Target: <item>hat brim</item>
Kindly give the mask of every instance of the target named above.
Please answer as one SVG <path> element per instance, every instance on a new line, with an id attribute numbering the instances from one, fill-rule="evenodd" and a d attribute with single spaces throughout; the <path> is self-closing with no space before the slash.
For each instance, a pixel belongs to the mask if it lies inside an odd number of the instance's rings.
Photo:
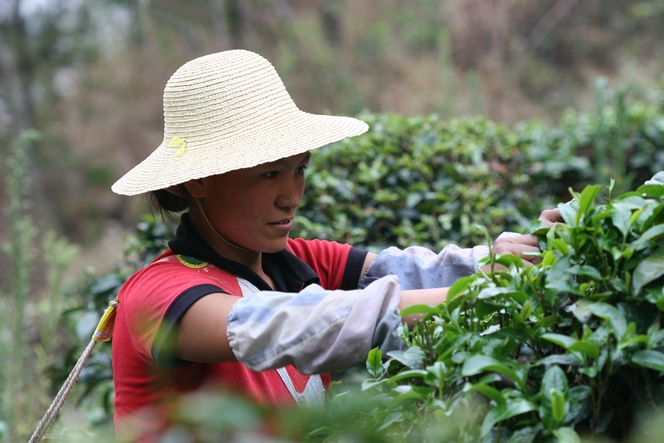
<path id="1" fill-rule="evenodd" d="M 368 125 L 363 121 L 349 117 L 319 115 L 307 113 L 296 109 L 289 115 L 282 115 L 283 120 L 279 124 L 261 125 L 253 129 L 249 128 L 239 133 L 234 133 L 216 140 L 188 142 L 183 154 L 178 155 L 178 147 L 169 146 L 170 140 L 165 139 L 155 151 L 116 182 L 112 187 L 113 192 L 124 195 L 136 195 L 166 188 L 192 180 L 225 173 L 234 170 L 248 168 L 306 152 L 343 139 L 359 135 L 368 130 Z"/>

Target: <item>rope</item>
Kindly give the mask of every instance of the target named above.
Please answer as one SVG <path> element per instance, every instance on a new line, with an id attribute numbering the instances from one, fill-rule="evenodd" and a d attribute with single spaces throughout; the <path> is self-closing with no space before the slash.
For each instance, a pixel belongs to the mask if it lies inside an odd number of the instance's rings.
<path id="1" fill-rule="evenodd" d="M 119 303 L 117 296 L 115 300 L 111 301 L 105 311 L 92 336 L 91 340 L 88 344 L 51 404 L 42 418 L 28 443 L 40 443 L 62 408 L 69 394 L 78 380 L 83 368 L 87 362 L 94 348 L 99 341 L 109 341 L 112 335 L 115 317 L 115 309 Z"/>
<path id="2" fill-rule="evenodd" d="M 93 338 L 84 351 L 53 401 L 38 425 L 28 443 L 39 443 L 55 419 L 62 408 L 67 397 L 73 388 L 79 377 L 85 364 L 98 341 Z"/>

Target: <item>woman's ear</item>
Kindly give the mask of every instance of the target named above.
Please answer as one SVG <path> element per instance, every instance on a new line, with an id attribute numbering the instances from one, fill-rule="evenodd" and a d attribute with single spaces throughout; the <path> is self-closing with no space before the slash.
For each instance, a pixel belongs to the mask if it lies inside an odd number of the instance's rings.
<path id="1" fill-rule="evenodd" d="M 202 198 L 206 196 L 206 187 L 203 179 L 194 179 L 196 180 L 191 180 L 183 184 L 186 188 L 190 195 L 195 198 Z"/>

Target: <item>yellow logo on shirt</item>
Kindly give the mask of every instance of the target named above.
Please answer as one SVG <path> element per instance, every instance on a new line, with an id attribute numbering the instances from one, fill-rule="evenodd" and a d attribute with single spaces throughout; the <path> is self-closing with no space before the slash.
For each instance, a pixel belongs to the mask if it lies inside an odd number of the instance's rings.
<path id="1" fill-rule="evenodd" d="M 194 257 L 186 255 L 180 254 L 175 255 L 179 261 L 184 265 L 190 268 L 197 269 L 203 268 L 208 265 L 207 261 L 200 260 Z"/>

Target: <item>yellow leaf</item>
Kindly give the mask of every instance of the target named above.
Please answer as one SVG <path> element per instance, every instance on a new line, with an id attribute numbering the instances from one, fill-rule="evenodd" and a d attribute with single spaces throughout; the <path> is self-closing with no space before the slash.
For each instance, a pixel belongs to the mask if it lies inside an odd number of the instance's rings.
<path id="1" fill-rule="evenodd" d="M 168 146 L 178 148 L 175 154 L 178 157 L 182 156 L 186 152 L 187 146 L 187 141 L 177 136 L 174 136 L 169 143 Z"/>

